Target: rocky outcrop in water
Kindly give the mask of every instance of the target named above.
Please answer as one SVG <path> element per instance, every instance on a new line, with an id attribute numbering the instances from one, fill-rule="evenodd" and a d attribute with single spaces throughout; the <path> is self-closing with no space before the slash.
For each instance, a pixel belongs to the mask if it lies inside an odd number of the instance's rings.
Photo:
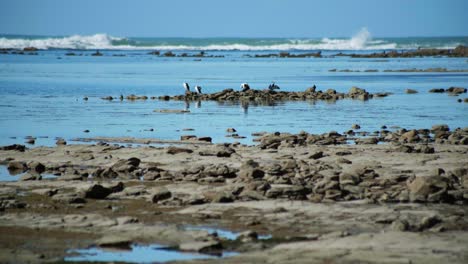
<path id="1" fill-rule="evenodd" d="M 389 51 L 384 51 L 379 53 L 363 54 L 349 54 L 339 53 L 334 56 L 349 56 L 353 58 L 399 58 L 404 57 L 402 58 L 419 57 L 437 56 L 458 57 L 468 57 L 468 47 L 460 45 L 453 49 L 419 49 L 415 50 L 403 51 L 399 52 L 395 50 Z"/>
<path id="2" fill-rule="evenodd" d="M 259 90 L 251 89 L 244 91 L 237 91 L 233 89 L 226 89 L 220 92 L 209 94 L 200 94 L 192 92 L 189 92 L 183 95 L 169 96 L 160 96 L 158 100 L 183 100 L 194 101 L 203 100 L 226 101 L 255 101 L 264 102 L 287 101 L 323 100 L 338 100 L 347 98 L 363 100 L 366 100 L 378 97 L 386 97 L 391 93 L 378 93 L 372 94 L 361 88 L 355 87 L 351 88 L 348 93 L 340 93 L 333 89 L 329 89 L 325 91 L 321 91 L 311 87 L 302 92 L 274 91 L 266 89 L 264 90 Z"/>

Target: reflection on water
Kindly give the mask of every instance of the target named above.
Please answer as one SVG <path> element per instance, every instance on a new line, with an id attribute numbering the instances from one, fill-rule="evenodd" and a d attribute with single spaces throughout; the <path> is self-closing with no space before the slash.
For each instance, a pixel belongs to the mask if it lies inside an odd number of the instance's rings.
<path id="1" fill-rule="evenodd" d="M 207 226 L 195 226 L 190 225 L 182 227 L 185 230 L 206 231 L 210 234 L 216 234 L 218 237 L 229 240 L 235 240 L 239 237 L 240 233 L 241 232 L 235 232 L 225 229 Z M 265 235 L 259 235 L 258 238 L 262 240 L 270 239 L 273 237 L 269 234 Z"/>
<path id="2" fill-rule="evenodd" d="M 177 251 L 157 244 L 145 245 L 141 245 L 133 244 L 130 250 L 100 249 L 102 248 L 93 247 L 86 249 L 78 249 L 70 250 L 67 252 L 70 256 L 65 257 L 64 261 L 79 261 L 94 262 L 98 261 L 105 262 L 111 262 L 116 261 L 120 262 L 141 263 L 156 263 L 174 261 L 179 261 L 197 259 L 208 259 L 229 257 L 237 255 L 237 253 L 231 252 L 224 252 L 219 256 L 208 255 L 204 254 L 190 253 Z"/>

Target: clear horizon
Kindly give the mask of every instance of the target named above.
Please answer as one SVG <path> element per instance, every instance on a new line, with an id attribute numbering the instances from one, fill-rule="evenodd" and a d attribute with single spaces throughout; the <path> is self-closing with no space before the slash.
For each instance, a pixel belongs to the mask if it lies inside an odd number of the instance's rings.
<path id="1" fill-rule="evenodd" d="M 379 1 L 367 0 L 352 1 L 338 0 L 318 1 L 294 0 L 258 0 L 254 1 L 242 0 L 234 2 L 222 2 L 214 0 L 186 1 L 182 0 L 164 1 L 156 1 L 142 0 L 131 2 L 123 0 L 109 0 L 93 1 L 89 0 L 73 1 L 46 0 L 42 1 L 24 0 L 5 0 L 0 11 L 0 32 L 5 35 L 58 36 L 106 34 L 118 37 L 181 38 L 344 38 L 355 35 L 362 27 L 367 27 L 374 38 L 437 37 L 459 37 L 468 36 L 468 17 L 465 13 L 468 8 L 468 1 L 460 0 L 441 1 L 437 0 L 383 0 Z"/>

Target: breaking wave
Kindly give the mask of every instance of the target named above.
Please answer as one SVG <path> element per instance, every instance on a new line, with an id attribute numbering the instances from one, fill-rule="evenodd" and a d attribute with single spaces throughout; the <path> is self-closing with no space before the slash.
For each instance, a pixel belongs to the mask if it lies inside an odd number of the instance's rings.
<path id="1" fill-rule="evenodd" d="M 366 28 L 363 28 L 351 38 L 293 39 L 283 39 L 226 38 L 210 38 L 202 39 L 180 38 L 121 38 L 112 36 L 105 34 L 98 34 L 86 36 L 76 35 L 64 37 L 42 37 L 20 36 L 6 36 L 0 37 L 0 48 L 4 48 L 22 49 L 26 47 L 35 47 L 39 49 L 78 49 L 91 50 L 100 49 L 104 50 L 108 49 L 121 50 L 218 50 L 222 51 L 239 50 L 243 51 L 264 50 L 278 50 L 282 51 L 295 50 L 378 50 L 401 49 L 415 49 L 419 47 L 430 47 L 453 48 L 459 44 L 461 39 L 462 44 L 468 41 L 466 37 L 456 38 L 449 40 L 414 38 L 391 39 L 387 38 L 373 39 L 370 33 Z"/>

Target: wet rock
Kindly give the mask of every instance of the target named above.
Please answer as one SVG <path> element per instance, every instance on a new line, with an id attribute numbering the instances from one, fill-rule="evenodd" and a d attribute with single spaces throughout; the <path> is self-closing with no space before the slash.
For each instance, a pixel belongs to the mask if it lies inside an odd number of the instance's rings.
<path id="1" fill-rule="evenodd" d="M 21 173 L 27 170 L 27 166 L 25 162 L 17 161 L 10 161 L 7 166 L 7 169 L 15 174 L 17 173 Z"/>
<path id="2" fill-rule="evenodd" d="M 237 240 L 243 243 L 254 242 L 258 240 L 258 236 L 257 232 L 249 230 L 242 232 L 238 235 Z"/>
<path id="3" fill-rule="evenodd" d="M 46 169 L 44 165 L 41 163 L 36 161 L 32 161 L 27 164 L 27 166 L 31 172 L 39 174 L 43 173 Z"/>
<path id="4" fill-rule="evenodd" d="M 167 153 L 170 154 L 175 155 L 173 154 L 186 153 L 193 153 L 193 150 L 185 148 L 183 148 L 177 147 L 171 146 L 167 148 Z"/>
<path id="5" fill-rule="evenodd" d="M 184 251 L 197 252 L 202 253 L 206 253 L 219 252 L 222 248 L 222 244 L 218 241 L 213 241 L 199 241 L 184 243 L 179 245 L 179 250 Z"/>
<path id="6" fill-rule="evenodd" d="M 158 203 L 158 202 L 166 200 L 172 197 L 172 193 L 166 188 L 162 187 L 160 188 L 154 188 L 151 192 L 151 201 L 154 203 Z"/>
<path id="7" fill-rule="evenodd" d="M 467 89 L 466 88 L 458 87 L 451 87 L 447 89 L 446 92 L 453 93 L 453 94 L 457 94 L 466 93 L 467 91 Z"/>
<path id="8" fill-rule="evenodd" d="M 198 139 L 197 137 L 198 141 L 210 142 L 211 143 L 212 142 L 212 138 L 210 137 L 198 137 Z"/>
<path id="9" fill-rule="evenodd" d="M 450 131 L 450 129 L 448 125 L 444 124 L 439 124 L 437 125 L 433 125 L 431 129 L 431 132 L 435 134 L 441 132 L 446 132 Z"/>
<path id="10" fill-rule="evenodd" d="M 355 130 L 357 130 L 361 128 L 360 125 L 356 124 L 353 124 L 351 128 Z"/>
<path id="11" fill-rule="evenodd" d="M 132 244 L 132 240 L 126 237 L 119 236 L 115 235 L 109 235 L 100 239 L 95 242 L 99 247 L 108 248 L 127 249 L 131 249 L 130 245 Z"/>
<path id="12" fill-rule="evenodd" d="M 25 143 L 33 145 L 35 144 L 35 138 L 30 138 L 26 139 Z"/>
<path id="13" fill-rule="evenodd" d="M 68 143 L 63 139 L 59 139 L 56 141 L 56 145 L 65 145 Z"/>
<path id="14" fill-rule="evenodd" d="M 418 93 L 418 91 L 413 89 L 407 89 L 406 88 L 405 93 L 410 94 L 414 94 Z"/>
<path id="15" fill-rule="evenodd" d="M 355 139 L 355 143 L 359 145 L 373 144 L 377 144 L 379 141 L 380 140 L 376 137 L 370 137 L 366 138 L 359 138 Z"/>
<path id="16" fill-rule="evenodd" d="M 19 178 L 19 181 L 29 181 L 38 180 L 42 180 L 42 176 L 38 174 L 35 174 L 27 173 L 23 175 Z"/>
<path id="17" fill-rule="evenodd" d="M 18 151 L 23 152 L 27 149 L 24 145 L 14 144 L 12 145 L 11 145 L 0 147 L 0 150 L 14 150 Z"/>
<path id="18" fill-rule="evenodd" d="M 190 113 L 190 110 L 174 109 L 156 109 L 152 112 L 165 113 Z"/>
<path id="19" fill-rule="evenodd" d="M 420 140 L 419 133 L 417 130 L 410 130 L 410 131 L 403 133 L 400 137 L 400 141 L 408 143 L 418 142 Z"/>
<path id="20" fill-rule="evenodd" d="M 88 188 L 84 193 L 85 193 L 85 198 L 98 199 L 103 199 L 105 198 L 112 193 L 112 190 L 101 185 L 97 184 L 94 184 Z"/>
<path id="21" fill-rule="evenodd" d="M 431 89 L 430 88 L 429 93 L 444 93 L 445 91 L 445 89 L 441 88 L 433 88 L 435 89 Z"/>
<path id="22" fill-rule="evenodd" d="M 196 135 L 181 135 L 180 140 L 184 141 L 187 140 L 193 140 L 197 138 Z"/>

